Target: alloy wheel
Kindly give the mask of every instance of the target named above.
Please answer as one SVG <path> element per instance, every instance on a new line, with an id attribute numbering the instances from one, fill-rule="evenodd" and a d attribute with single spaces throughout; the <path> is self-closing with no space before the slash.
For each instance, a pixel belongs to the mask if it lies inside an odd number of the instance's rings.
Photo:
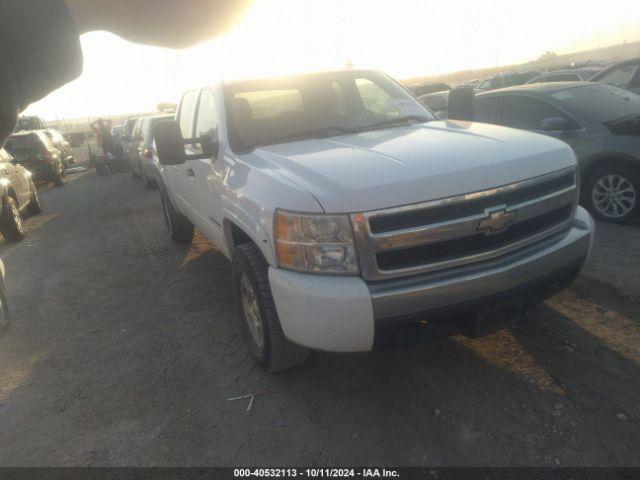
<path id="1" fill-rule="evenodd" d="M 243 273 L 240 282 L 240 292 L 242 308 L 247 326 L 256 345 L 257 346 L 262 349 L 264 346 L 264 337 L 259 304 L 252 284 L 246 273 Z"/>
<path id="2" fill-rule="evenodd" d="M 593 205 L 600 214 L 608 218 L 615 219 L 619 219 L 629 214 L 635 207 L 637 200 L 638 194 L 632 182 L 620 174 L 610 174 L 601 177 L 597 180 L 592 189 L 592 197 Z"/>

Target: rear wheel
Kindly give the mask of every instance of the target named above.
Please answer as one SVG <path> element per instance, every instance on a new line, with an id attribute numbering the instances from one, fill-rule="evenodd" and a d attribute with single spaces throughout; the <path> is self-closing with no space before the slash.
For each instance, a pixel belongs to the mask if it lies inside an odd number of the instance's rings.
<path id="1" fill-rule="evenodd" d="M 64 175 L 63 172 L 63 168 L 61 164 L 58 164 L 53 166 L 52 181 L 56 187 L 61 187 L 64 183 L 63 179 Z"/>
<path id="2" fill-rule="evenodd" d="M 165 192 L 161 192 L 161 203 L 166 226 L 173 241 L 179 244 L 186 244 L 192 241 L 194 234 L 194 226 L 185 216 L 178 212 Z"/>
<path id="3" fill-rule="evenodd" d="M 268 265 L 258 248 L 253 243 L 246 243 L 235 248 L 233 258 L 233 287 L 236 300 L 240 312 L 241 326 L 245 341 L 256 363 L 268 371 L 273 373 L 289 369 L 304 363 L 308 357 L 309 350 L 291 342 L 286 338 L 282 330 L 268 280 Z"/>
<path id="4" fill-rule="evenodd" d="M 23 223 L 18 206 L 14 198 L 8 197 L 6 202 L 3 208 L 0 223 L 0 231 L 8 242 L 13 243 L 19 242 L 25 238 Z"/>
<path id="5" fill-rule="evenodd" d="M 106 176 L 110 174 L 111 172 L 110 167 L 104 164 L 101 164 L 96 167 L 96 171 L 98 175 L 102 176 Z"/>
<path id="6" fill-rule="evenodd" d="M 586 204 L 594 216 L 603 221 L 611 223 L 626 223 L 639 217 L 640 209 L 640 172 L 624 165 L 614 165 L 599 170 L 590 176 L 586 184 L 585 195 Z"/>
<path id="7" fill-rule="evenodd" d="M 37 189 L 35 185 L 32 180 L 31 185 L 32 193 L 31 198 L 29 204 L 27 208 L 29 215 L 36 215 L 41 213 L 42 209 Z"/>
<path id="8" fill-rule="evenodd" d="M 154 190 L 157 188 L 157 184 L 155 180 L 149 178 L 146 173 L 143 167 L 142 169 L 142 177 L 144 185 L 147 190 Z"/>

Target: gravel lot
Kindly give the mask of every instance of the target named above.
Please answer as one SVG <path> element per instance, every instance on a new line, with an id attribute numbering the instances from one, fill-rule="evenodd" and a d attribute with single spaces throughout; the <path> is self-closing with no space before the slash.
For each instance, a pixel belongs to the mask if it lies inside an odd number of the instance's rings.
<path id="1" fill-rule="evenodd" d="M 0 255 L 6 264 L 13 325 L 0 340 L 0 466 L 68 465 L 443 465 L 640 466 L 640 225 L 621 227 L 599 224 L 594 255 L 574 287 L 531 312 L 518 326 L 480 340 L 454 338 L 420 346 L 358 355 L 313 354 L 308 365 L 273 377 L 254 367 L 241 341 L 231 294 L 229 263 L 199 235 L 189 249 L 173 245 L 164 230 L 157 192 L 147 191 L 127 173 L 102 178 L 91 171 L 71 175 L 63 188 L 42 187 L 43 215 L 26 220 L 28 239 L 17 245 L 0 244 Z M 229 398 L 256 394 L 250 410 L 248 399 L 229 402 Z"/>

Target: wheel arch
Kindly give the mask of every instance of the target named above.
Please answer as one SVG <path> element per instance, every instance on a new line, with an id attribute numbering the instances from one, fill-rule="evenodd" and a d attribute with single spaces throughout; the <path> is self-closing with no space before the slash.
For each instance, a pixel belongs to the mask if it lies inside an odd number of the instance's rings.
<path id="1" fill-rule="evenodd" d="M 275 257 L 266 236 L 261 228 L 257 227 L 253 229 L 250 228 L 237 218 L 233 218 L 225 217 L 223 221 L 224 242 L 229 258 L 232 258 L 234 250 L 240 245 L 246 243 L 253 243 L 260 251 L 266 260 L 271 265 L 275 265 Z M 256 237 L 262 237 L 260 240 Z"/>
<path id="2" fill-rule="evenodd" d="M 5 206 L 9 197 L 13 198 L 17 205 L 20 207 L 18 197 L 15 191 L 9 182 L 2 182 L 0 185 L 2 189 L 2 207 Z"/>

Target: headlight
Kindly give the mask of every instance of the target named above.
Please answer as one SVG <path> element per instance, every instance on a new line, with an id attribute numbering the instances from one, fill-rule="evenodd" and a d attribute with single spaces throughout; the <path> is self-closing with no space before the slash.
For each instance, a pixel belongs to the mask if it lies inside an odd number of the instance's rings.
<path id="1" fill-rule="evenodd" d="M 350 221 L 348 215 L 312 215 L 287 213 L 278 211 L 275 216 L 275 244 L 278 261 L 281 267 L 293 270 L 307 272 L 341 274 L 358 274 L 358 266 Z"/>

